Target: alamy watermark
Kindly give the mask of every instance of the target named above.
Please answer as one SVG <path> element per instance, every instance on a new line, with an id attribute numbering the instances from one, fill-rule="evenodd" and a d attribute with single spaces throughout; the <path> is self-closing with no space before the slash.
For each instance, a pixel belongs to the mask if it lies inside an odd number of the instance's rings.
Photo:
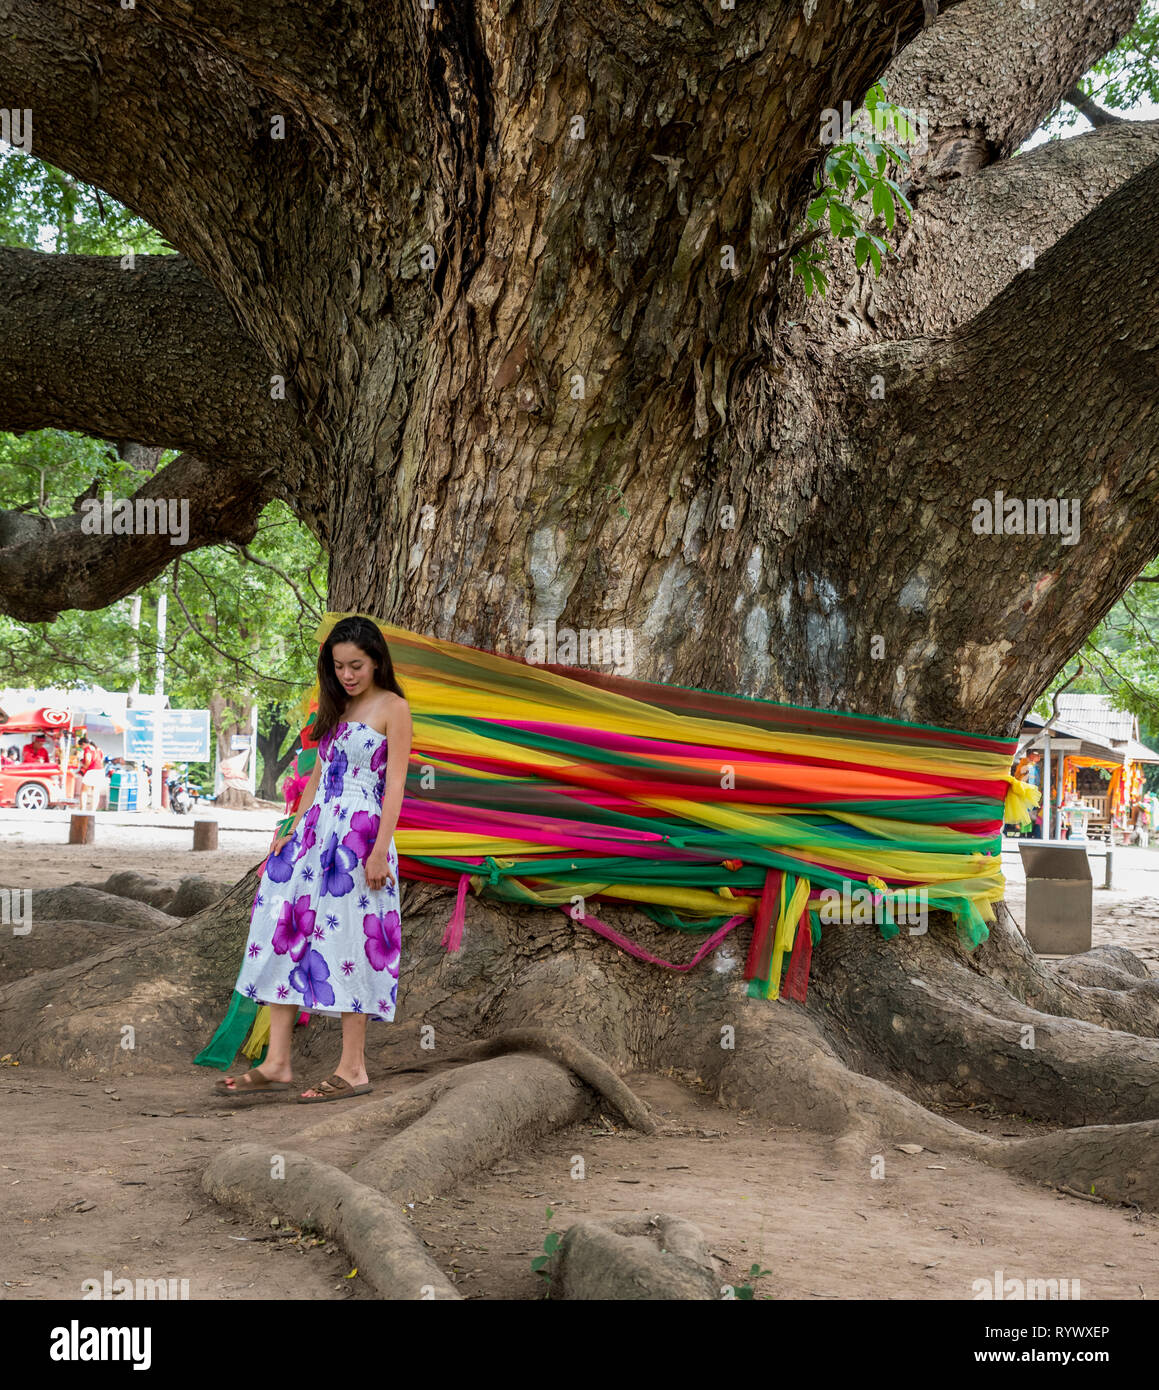
<path id="1" fill-rule="evenodd" d="M 0 108 L 0 143 L 8 144 L 30 155 L 32 151 L 32 110 L 28 108 Z"/>
<path id="2" fill-rule="evenodd" d="M 881 886 L 854 885 L 851 880 L 844 880 L 841 889 L 827 888 L 820 893 L 819 922 L 828 924 L 883 925 L 908 926 L 910 936 L 925 934 L 928 929 L 928 895 L 926 889 L 905 889 L 890 891 Z"/>
<path id="3" fill-rule="evenodd" d="M 993 498 L 975 499 L 972 504 L 972 528 L 975 534 L 998 535 L 1031 535 L 1052 534 L 1063 536 L 1062 545 L 1076 544 L 1080 535 L 1080 498 L 1007 498 L 1003 492 L 997 490 Z"/>
<path id="4" fill-rule="evenodd" d="M 556 664 L 587 667 L 611 665 L 618 676 L 630 676 L 634 668 L 634 645 L 631 628 L 581 628 L 557 627 L 553 619 L 544 626 L 529 629 L 526 636 L 526 661 L 530 664 Z"/>
<path id="5" fill-rule="evenodd" d="M 172 545 L 186 545 L 189 537 L 189 498 L 173 499 L 146 497 L 114 499 L 110 490 L 106 489 L 103 500 L 92 498 L 81 502 L 81 531 L 85 534 L 136 535 L 168 534 Z"/>
<path id="6" fill-rule="evenodd" d="M 975 1279 L 972 1284 L 975 1301 L 1059 1300 L 1080 1300 L 1080 1279 L 1033 1279 L 1005 1278 L 1003 1270 L 997 1269 L 992 1280 L 987 1277 Z"/>
<path id="7" fill-rule="evenodd" d="M 13 935 L 17 936 L 28 935 L 32 931 L 31 890 L 0 888 L 0 925 L 12 925 Z"/>
<path id="8" fill-rule="evenodd" d="M 106 1300 L 163 1300 L 168 1301 L 189 1300 L 189 1278 L 115 1278 L 110 1270 L 104 1270 L 102 1281 L 94 1277 L 82 1280 L 81 1291 L 83 1300 L 101 1299 Z"/>
<path id="9" fill-rule="evenodd" d="M 878 142 L 889 142 L 917 155 L 924 155 L 928 150 L 929 112 L 923 107 L 906 112 L 900 128 L 888 109 L 876 105 L 872 110 L 863 106 L 854 114 L 851 101 L 845 100 L 839 108 L 826 108 L 821 111 L 819 141 L 822 145 L 831 146 L 848 142 L 856 132 Z"/>

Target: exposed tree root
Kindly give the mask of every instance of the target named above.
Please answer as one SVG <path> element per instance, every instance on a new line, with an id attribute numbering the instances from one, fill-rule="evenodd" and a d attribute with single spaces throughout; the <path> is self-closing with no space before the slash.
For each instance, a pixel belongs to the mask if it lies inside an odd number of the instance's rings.
<path id="1" fill-rule="evenodd" d="M 546 1058 L 517 1055 L 470 1065 L 438 1080 L 445 1084 L 424 1096 L 425 1108 L 406 1127 L 371 1149 L 359 1159 L 360 1174 L 382 1192 L 401 1201 L 415 1201 L 448 1192 L 467 1177 L 536 1141 L 544 1132 L 582 1119 L 591 1109 L 590 1096 L 564 1067 Z M 296 1139 L 316 1138 L 324 1126 L 314 1126 Z M 381 1115 L 381 1109 L 370 1105 L 367 1109 Z"/>
<path id="2" fill-rule="evenodd" d="M 421 1242 L 396 1203 L 328 1163 L 291 1150 L 255 1144 L 237 1144 L 225 1149 L 210 1162 L 202 1178 L 202 1188 L 214 1199 L 266 1222 L 274 1214 L 297 1225 L 314 1225 L 340 1243 L 354 1261 L 360 1273 L 384 1299 L 399 1300 L 430 1298 L 456 1300 L 462 1296 L 422 1249 Z M 273 1177 L 279 1161 L 284 1167 L 284 1176 Z"/>
<path id="3" fill-rule="evenodd" d="M 1080 1019 L 1113 1029 L 1159 1038 L 1159 981 L 1149 974 L 1144 964 L 1122 947 L 1106 947 L 1058 962 L 1043 961 L 1034 953 L 1005 904 L 999 904 L 989 940 L 972 955 L 956 953 L 967 968 L 986 976 L 1032 1008 L 1061 1017 Z M 1117 964 L 1120 975 L 1096 968 L 1100 959 Z"/>
<path id="4" fill-rule="evenodd" d="M 822 965 L 821 995 L 857 1044 L 865 1068 L 919 1096 L 987 1100 L 1030 1115 L 1067 1124 L 1116 1123 L 1159 1117 L 1159 1040 L 1080 1019 L 1048 1013 L 1024 1002 L 960 952 L 935 939 L 934 928 L 928 938 L 883 940 L 867 930 L 836 934 Z M 1056 980 L 1053 987 L 1073 998 L 1108 992 Z"/>
<path id="5" fill-rule="evenodd" d="M 662 1213 L 644 1213 L 606 1223 L 584 1219 L 573 1224 L 565 1233 L 553 1258 L 550 1296 L 554 1299 L 612 1300 L 715 1299 L 722 1295 L 718 1263 L 710 1254 L 699 1229 L 687 1221 Z"/>
<path id="6" fill-rule="evenodd" d="M 31 916 L 34 933 L 38 921 L 71 919 L 107 923 L 157 931 L 173 925 L 172 916 L 148 904 L 80 884 L 73 884 L 58 887 L 33 890 L 30 896 Z"/>
<path id="7" fill-rule="evenodd" d="M 132 871 L 120 871 L 111 875 L 102 886 L 102 891 L 149 904 L 171 916 L 184 918 L 200 911 L 227 896 L 232 890 L 233 884 L 198 874 L 184 876 L 176 886 Z"/>
<path id="8" fill-rule="evenodd" d="M 632 1128 L 647 1134 L 676 1130 L 634 1094 L 612 1069 L 593 1052 L 568 1034 L 557 1029 L 520 1028 L 508 1030 L 497 1035 L 469 1044 L 453 1056 L 441 1061 L 460 1062 L 480 1060 L 518 1051 L 531 1052 L 552 1058 L 573 1072 L 614 1106 Z"/>
<path id="9" fill-rule="evenodd" d="M 1154 1211 L 1159 1209 L 1159 1121 L 1153 1120 L 1131 1124 L 1070 1129 L 1026 1139 L 1009 1146 L 996 1162 L 1003 1167 L 1054 1186 L 1069 1186 L 1081 1194 L 1089 1193 L 1109 1201 L 1127 1203 Z"/>
<path id="10" fill-rule="evenodd" d="M 140 932 L 141 928 L 84 920 L 34 920 L 32 931 L 25 935 L 13 935 L 6 929 L 0 930 L 0 986 L 41 974 L 75 962 L 90 959 L 94 953 L 132 942 Z"/>

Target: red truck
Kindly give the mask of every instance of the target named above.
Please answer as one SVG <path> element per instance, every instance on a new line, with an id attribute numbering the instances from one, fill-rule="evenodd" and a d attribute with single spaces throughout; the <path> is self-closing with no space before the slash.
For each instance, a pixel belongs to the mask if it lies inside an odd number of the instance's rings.
<path id="1" fill-rule="evenodd" d="M 46 741 L 56 738 L 58 747 L 49 746 L 50 761 L 13 760 L 5 754 L 0 755 L 0 807 L 13 807 L 27 811 L 39 811 L 54 806 L 67 806 L 75 803 L 80 780 L 75 771 L 67 766 L 72 727 L 72 710 L 59 708 L 43 707 L 19 712 L 0 720 L 0 748 L 6 749 L 12 739 L 30 740 L 38 734 L 46 735 Z"/>

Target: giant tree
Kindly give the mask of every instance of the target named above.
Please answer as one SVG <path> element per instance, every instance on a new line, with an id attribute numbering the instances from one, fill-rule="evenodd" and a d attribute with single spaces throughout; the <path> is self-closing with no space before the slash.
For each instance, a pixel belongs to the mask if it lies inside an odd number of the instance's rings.
<path id="1" fill-rule="evenodd" d="M 1102 121 L 1093 132 L 1012 155 L 1137 18 L 1138 0 L 908 0 L 570 5 L 173 1 L 9 0 L 0 13 L 0 104 L 33 112 L 33 152 L 145 217 L 181 254 L 132 260 L 0 253 L 0 323 L 7 350 L 0 428 L 65 427 L 182 451 L 145 489 L 191 500 L 190 548 L 249 537 L 265 501 L 281 497 L 330 553 L 330 607 L 370 611 L 443 637 L 521 655 L 528 630 L 545 623 L 632 632 L 635 676 L 1005 735 L 1159 547 L 1156 237 L 1159 123 Z M 889 943 L 837 928 L 820 943 L 809 1006 L 748 1001 L 729 952 L 712 969 L 674 978 L 628 961 L 572 924 L 471 902 L 465 951 L 445 960 L 438 949 L 446 895 L 424 887 L 409 894 L 401 1015 L 470 1036 L 549 1018 L 616 1064 L 684 1067 L 733 1102 L 840 1135 L 858 1151 L 888 1131 L 1085 1182 L 1091 1165 L 1142 1200 L 1159 1201 L 1157 1170 L 1129 1157 L 1159 1123 L 1159 999 L 1133 957 L 1046 967 L 1006 918 L 970 958 L 947 930 Z M 65 1063 L 100 1052 L 131 1008 L 150 1018 L 156 1061 L 188 1056 L 167 1039 L 213 1023 L 233 981 L 253 879 L 217 909 L 143 948 L 13 986 L 0 1003 L 6 1046 Z M 835 246 L 827 296 L 807 298 L 791 270 L 832 118 L 879 81 L 929 132 L 904 176 L 913 222 L 894 228 L 884 268 Z M 111 603 L 171 562 L 170 548 L 0 515 L 0 605 L 26 620 Z M 1060 1124 L 1131 1124 L 1125 1132 L 1061 1133 L 1016 1152 L 951 1124 L 921 1103 L 982 1097 Z M 978 535 L 972 502 L 1005 496 L 1078 499 L 1082 534 Z M 736 1051 L 719 1047 L 722 1020 L 738 1027 Z M 401 1057 L 415 1043 L 396 1029 L 390 1047 Z"/>

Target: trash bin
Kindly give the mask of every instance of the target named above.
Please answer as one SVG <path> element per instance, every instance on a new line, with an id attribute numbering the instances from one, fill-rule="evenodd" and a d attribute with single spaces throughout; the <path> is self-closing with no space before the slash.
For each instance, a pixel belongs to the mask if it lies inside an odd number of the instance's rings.
<path id="1" fill-rule="evenodd" d="M 1092 943 L 1093 887 L 1086 842 L 1022 840 L 1019 848 L 1026 876 L 1026 910 L 1025 937 L 1032 949 L 1041 954 L 1073 954 L 1090 950 Z"/>
<path id="2" fill-rule="evenodd" d="M 115 800 L 115 806 L 118 811 L 135 811 L 137 807 L 137 772 L 129 770 L 123 770 L 118 774 L 114 774 L 115 789 L 111 794 Z"/>

